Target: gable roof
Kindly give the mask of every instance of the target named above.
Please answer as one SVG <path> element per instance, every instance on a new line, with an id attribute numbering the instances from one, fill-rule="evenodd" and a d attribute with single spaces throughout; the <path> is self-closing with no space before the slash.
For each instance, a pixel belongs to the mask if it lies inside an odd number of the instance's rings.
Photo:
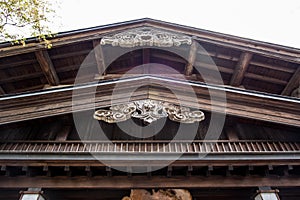
<path id="1" fill-rule="evenodd" d="M 223 78 L 224 84 L 242 88 L 281 95 L 290 95 L 299 86 L 300 68 L 300 50 L 295 48 L 287 47 L 210 31 L 176 24 L 147 18 L 135 20 L 61 33 L 51 40 L 54 48 L 46 51 L 41 43 L 36 42 L 34 38 L 29 39 L 28 43 L 25 47 L 17 46 L 12 46 L 8 43 L 0 43 L 0 93 L 5 94 L 13 94 L 28 91 L 34 91 L 42 89 L 50 85 L 68 85 L 73 84 L 79 67 L 90 51 L 98 44 L 102 37 L 109 34 L 118 33 L 130 29 L 147 26 L 190 36 L 205 48 L 216 64 Z M 142 51 L 137 50 L 112 64 L 109 68 L 112 73 L 107 72 L 107 76 L 101 78 L 108 79 L 113 74 L 124 73 L 123 69 L 127 70 L 134 65 L 142 64 L 140 61 L 144 55 Z M 151 50 L 148 54 L 150 60 L 176 66 L 176 68 L 183 73 L 188 61 L 161 51 Z M 192 71 L 191 74 L 187 75 L 187 79 L 203 81 L 199 76 Z M 196 59 L 194 65 L 206 68 L 209 70 L 210 66 Z M 93 62 L 88 65 L 99 65 L 96 55 Z M 130 63 L 133 56 L 136 60 Z M 93 71 L 89 73 L 97 73 L 97 71 Z"/>

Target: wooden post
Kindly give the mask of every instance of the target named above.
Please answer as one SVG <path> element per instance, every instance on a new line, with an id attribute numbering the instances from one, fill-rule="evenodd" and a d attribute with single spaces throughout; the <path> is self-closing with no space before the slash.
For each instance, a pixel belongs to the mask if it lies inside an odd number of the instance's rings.
<path id="1" fill-rule="evenodd" d="M 53 86 L 59 85 L 59 79 L 54 67 L 54 66 L 47 51 L 45 50 L 42 50 L 35 52 L 36 57 L 46 78 L 49 84 Z"/>
<path id="2" fill-rule="evenodd" d="M 234 86 L 238 86 L 241 85 L 244 75 L 247 69 L 249 64 L 252 57 L 252 53 L 244 52 L 240 55 L 240 57 L 239 62 L 237 64 L 235 68 L 235 70 L 232 76 L 230 83 L 230 85 Z"/>
<path id="3" fill-rule="evenodd" d="M 98 38 L 97 40 L 93 40 L 93 45 L 95 57 L 97 65 L 99 76 L 100 77 L 106 74 L 105 69 L 106 71 L 106 67 L 103 53 L 102 48 L 100 44 L 100 40 Z"/>
<path id="4" fill-rule="evenodd" d="M 185 70 L 184 74 L 187 76 L 188 76 L 192 75 L 193 69 L 194 64 L 197 56 L 197 44 L 194 40 L 191 45 L 188 59 L 188 62 L 186 66 L 185 65 Z"/>

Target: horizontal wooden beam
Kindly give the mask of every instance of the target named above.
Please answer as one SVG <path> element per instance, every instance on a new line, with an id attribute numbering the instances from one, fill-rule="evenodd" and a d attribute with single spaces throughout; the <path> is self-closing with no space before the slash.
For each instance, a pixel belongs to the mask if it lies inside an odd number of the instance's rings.
<path id="1" fill-rule="evenodd" d="M 291 95 L 292 91 L 297 87 L 300 87 L 300 66 L 298 66 L 298 67 L 294 73 L 290 80 L 282 92 L 281 95 Z"/>
<path id="2" fill-rule="evenodd" d="M 183 176 L 168 177 L 164 176 L 151 176 L 153 177 L 137 176 L 128 177 L 126 176 L 116 176 L 106 177 L 102 176 L 88 177 L 1 177 L 0 182 L 0 188 L 23 188 L 36 187 L 70 189 L 97 189 L 95 188 L 120 189 L 145 188 L 223 188 L 227 188 L 234 187 L 238 188 L 247 187 L 259 187 L 263 186 L 278 187 L 299 187 L 300 177 L 292 176 L 285 176 L 281 177 L 277 176 L 269 176 L 265 177 L 257 176 L 226 176 L 228 177 L 212 175 L 208 177 L 202 176 L 193 176 L 189 177 Z"/>
<path id="3" fill-rule="evenodd" d="M 50 85 L 59 85 L 59 79 L 54 67 L 54 66 L 47 51 L 45 50 L 39 50 L 41 51 L 36 51 L 35 54 L 38 61 L 45 76 L 47 80 Z"/>
<path id="4" fill-rule="evenodd" d="M 205 84 L 194 82 L 189 82 L 182 80 L 177 80 L 161 77 L 150 76 L 129 77 L 124 79 L 120 82 L 119 80 L 106 81 L 80 87 L 74 87 L 60 88 L 47 91 L 0 98 L 0 124 L 10 123 L 43 117 L 64 114 L 91 109 L 110 106 L 111 103 L 112 93 L 117 83 L 119 87 L 117 93 L 114 93 L 115 103 L 126 103 L 129 92 L 133 88 L 141 88 L 132 95 L 132 100 L 152 99 L 161 100 L 172 103 L 178 103 L 176 97 L 178 95 L 186 101 L 180 102 L 185 106 L 211 111 L 211 95 L 218 97 L 222 92 L 226 92 L 226 99 L 216 99 L 215 106 L 215 112 L 227 113 L 232 115 L 260 120 L 297 126 L 300 126 L 300 100 L 291 99 L 286 97 L 264 95 L 264 93 L 250 92 L 235 88 L 229 88 L 218 86 L 208 86 Z M 191 87 L 196 93 L 185 91 L 187 87 Z M 177 93 L 176 96 L 165 88 L 168 88 Z M 91 102 L 91 97 L 95 95 L 95 102 Z M 197 101 L 192 98 L 195 94 L 198 96 Z M 72 105 L 72 94 L 76 96 Z M 226 109 L 222 106 L 226 104 Z"/>
<path id="5" fill-rule="evenodd" d="M 60 153 L 56 155 L 56 159 L 46 159 L 43 157 L 45 159 L 28 159 L 28 154 L 22 159 L 0 159 L 1 171 L 6 171 L 10 167 L 20 167 L 24 166 L 33 167 L 42 167 L 44 171 L 49 171 L 53 167 L 63 167 L 67 164 L 71 167 L 86 167 L 86 166 L 99 168 L 108 166 L 115 167 L 122 167 L 126 166 L 139 167 L 144 167 L 148 169 L 157 169 L 157 167 L 161 168 L 162 164 L 166 164 L 161 161 L 153 160 L 152 161 L 146 160 L 142 160 L 133 162 L 127 158 L 124 160 L 120 160 L 112 161 L 104 160 L 101 162 L 90 155 L 87 155 L 79 160 L 76 154 L 72 154 L 73 157 L 69 159 L 59 159 L 63 155 Z M 257 155 L 258 160 L 250 159 L 244 160 L 242 156 L 233 160 L 227 158 L 225 159 L 197 159 L 191 160 L 185 159 L 175 160 L 171 165 L 174 167 L 188 167 L 186 166 L 201 167 L 227 167 L 230 165 L 237 168 L 242 167 L 248 167 L 250 171 L 257 167 L 264 167 L 269 165 L 278 166 L 287 166 L 288 170 L 292 170 L 296 166 L 300 167 L 300 161 L 298 158 L 297 160 L 292 158 L 288 159 L 275 160 L 270 158 L 266 159 L 261 159 L 261 156 Z M 233 158 L 236 156 L 232 155 L 231 157 Z M 217 157 L 215 155 L 210 157 Z"/>
<path id="6" fill-rule="evenodd" d="M 230 82 L 230 85 L 235 86 L 240 86 L 242 82 L 244 75 L 247 69 L 249 64 L 252 57 L 252 53 L 244 52 L 240 55 L 240 58 L 236 66 Z"/>

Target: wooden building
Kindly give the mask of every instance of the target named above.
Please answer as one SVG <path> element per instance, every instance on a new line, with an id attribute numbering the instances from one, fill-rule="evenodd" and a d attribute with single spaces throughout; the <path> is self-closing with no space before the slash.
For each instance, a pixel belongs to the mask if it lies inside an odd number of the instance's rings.
<path id="1" fill-rule="evenodd" d="M 0 44 L 0 199 L 23 199 L 78 199 L 82 200 L 113 199 L 135 200 L 140 199 L 192 199 L 239 200 L 243 199 L 298 200 L 300 196 L 300 50 L 292 48 L 146 18 L 126 22 L 61 33 L 51 40 L 53 47 L 48 50 L 34 39 L 30 39 L 25 47 L 4 43 Z"/>

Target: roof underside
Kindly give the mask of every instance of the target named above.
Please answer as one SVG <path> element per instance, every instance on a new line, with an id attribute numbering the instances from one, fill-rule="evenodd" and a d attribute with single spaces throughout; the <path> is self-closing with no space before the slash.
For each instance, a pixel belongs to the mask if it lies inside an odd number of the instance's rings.
<path id="1" fill-rule="evenodd" d="M 52 40 L 53 48 L 46 51 L 40 43 L 29 42 L 26 47 L 12 46 L 3 43 L 0 52 L 0 94 L 4 95 L 30 91 L 36 91 L 53 86 L 73 84 L 80 66 L 84 77 L 92 74 L 96 79 L 92 80 L 117 78 L 132 68 L 143 64 L 154 63 L 159 67 L 144 66 L 144 70 L 134 73 L 141 74 L 172 74 L 158 64 L 162 64 L 176 70 L 176 73 L 183 74 L 186 79 L 202 82 L 208 77 L 202 77 L 196 69 L 201 69 L 212 75 L 215 71 L 219 71 L 225 85 L 274 94 L 298 97 L 294 90 L 299 87 L 300 67 L 300 50 L 231 36 L 149 19 L 142 19 L 128 22 L 61 34 Z M 147 47 L 141 48 L 133 48 L 109 64 L 104 74 L 99 75 L 102 61 L 106 59 L 102 52 L 92 51 L 105 35 L 128 30 L 128 29 L 145 26 L 158 28 L 190 36 L 207 51 L 207 55 L 211 57 L 217 69 L 204 59 L 202 50 L 198 49 L 194 50 L 195 59 L 187 59 L 163 49 Z M 177 50 L 188 56 L 193 52 L 191 45 L 183 45 Z M 193 67 L 189 70 L 189 65 Z"/>

